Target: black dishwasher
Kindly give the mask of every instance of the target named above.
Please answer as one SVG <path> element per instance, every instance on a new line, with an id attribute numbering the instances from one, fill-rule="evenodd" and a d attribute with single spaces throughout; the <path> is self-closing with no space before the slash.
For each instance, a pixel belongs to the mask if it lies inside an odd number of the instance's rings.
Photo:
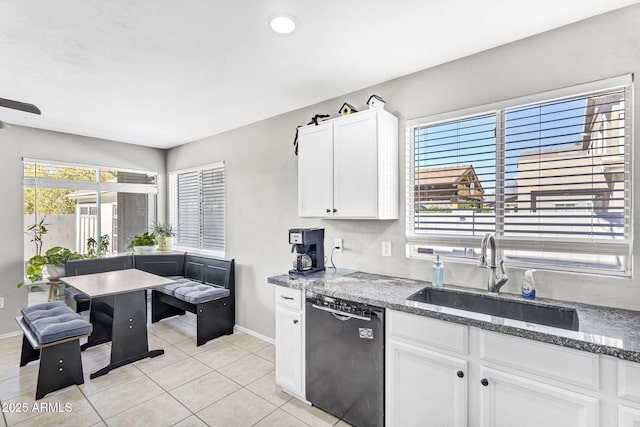
<path id="1" fill-rule="evenodd" d="M 314 405 L 358 427 L 384 425 L 384 309 L 376 307 L 307 292 L 306 297 L 306 399 Z"/>

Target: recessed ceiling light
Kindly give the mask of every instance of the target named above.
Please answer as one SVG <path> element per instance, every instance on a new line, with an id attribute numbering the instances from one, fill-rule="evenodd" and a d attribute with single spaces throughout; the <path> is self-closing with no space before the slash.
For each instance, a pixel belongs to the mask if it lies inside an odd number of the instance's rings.
<path id="1" fill-rule="evenodd" d="M 270 28 L 277 33 L 282 34 L 290 34 L 295 30 L 296 26 L 296 22 L 292 17 L 284 15 L 276 15 L 271 17 L 269 21 Z"/>

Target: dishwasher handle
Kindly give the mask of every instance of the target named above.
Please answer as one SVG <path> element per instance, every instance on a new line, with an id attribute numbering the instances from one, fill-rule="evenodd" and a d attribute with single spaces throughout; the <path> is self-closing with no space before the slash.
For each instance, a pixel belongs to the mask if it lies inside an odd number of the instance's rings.
<path id="1" fill-rule="evenodd" d="M 371 321 L 371 318 L 350 313 L 347 313 L 337 310 L 326 307 L 320 306 L 312 303 L 312 307 L 319 310 L 328 312 L 332 314 L 346 318 L 348 318 L 344 320 L 348 320 L 349 318 L 353 318 L 366 321 Z"/>

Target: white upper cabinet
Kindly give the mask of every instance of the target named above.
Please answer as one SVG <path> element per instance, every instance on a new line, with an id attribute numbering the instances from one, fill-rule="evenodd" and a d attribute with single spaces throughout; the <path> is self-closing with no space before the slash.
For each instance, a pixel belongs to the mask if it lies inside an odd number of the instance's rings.
<path id="1" fill-rule="evenodd" d="M 315 126 L 308 126 L 299 130 L 298 155 L 298 203 L 299 217 L 332 217 L 331 209 L 333 204 L 333 123 L 325 122 Z"/>
<path id="2" fill-rule="evenodd" d="M 299 216 L 310 217 L 352 219 L 398 219 L 398 129 L 397 118 L 384 110 L 369 110 L 322 122 L 317 126 L 311 125 L 299 129 L 298 180 L 298 188 Z"/>

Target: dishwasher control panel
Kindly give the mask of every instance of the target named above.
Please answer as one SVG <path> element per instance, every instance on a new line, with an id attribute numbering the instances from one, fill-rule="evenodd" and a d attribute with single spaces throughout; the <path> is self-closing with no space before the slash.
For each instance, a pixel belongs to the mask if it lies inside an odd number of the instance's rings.
<path id="1" fill-rule="evenodd" d="M 346 314 L 355 315 L 366 317 L 371 317 L 372 309 L 377 308 L 366 304 L 331 297 L 317 294 L 310 292 L 306 292 L 306 299 L 314 305 L 327 308 L 335 311 L 342 312 Z"/>

